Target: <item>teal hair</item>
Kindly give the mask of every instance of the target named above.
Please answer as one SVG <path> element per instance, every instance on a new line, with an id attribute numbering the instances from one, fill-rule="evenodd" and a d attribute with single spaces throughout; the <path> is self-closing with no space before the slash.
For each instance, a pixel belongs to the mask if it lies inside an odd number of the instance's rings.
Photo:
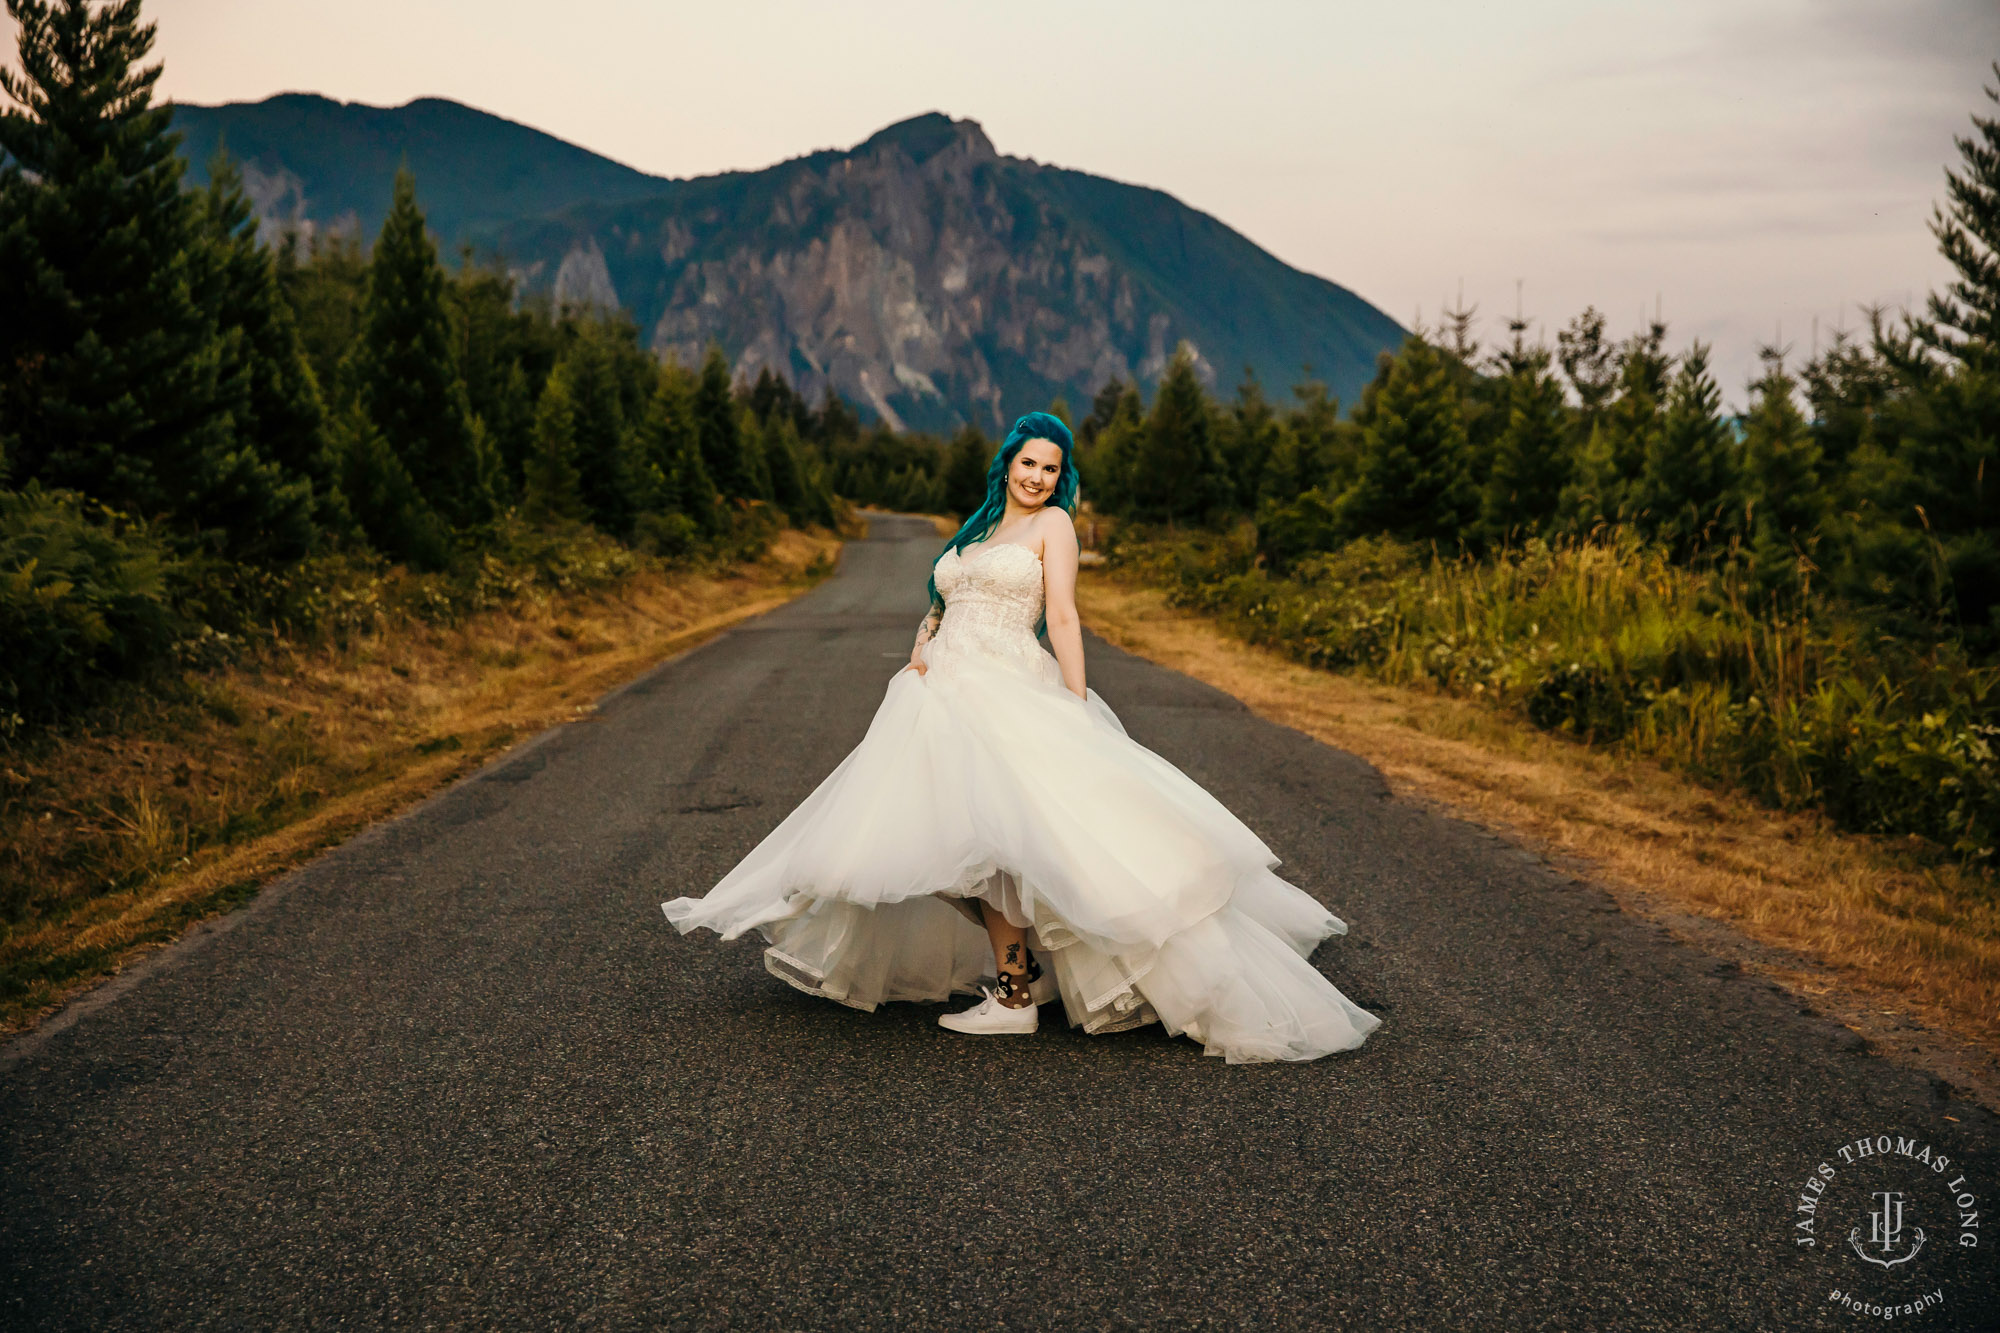
<path id="1" fill-rule="evenodd" d="M 931 607 L 940 607 L 943 601 L 935 582 L 935 562 L 949 549 L 959 550 L 985 539 L 997 526 L 1006 510 L 1006 480 L 1012 461 L 1026 442 L 1041 438 L 1057 444 L 1062 451 L 1063 463 L 1047 505 L 1074 515 L 1078 496 L 1078 479 L 1073 457 L 1073 436 L 1062 420 L 1046 412 L 1029 412 L 1017 420 L 987 468 L 985 498 L 933 560 L 928 586 Z M 1035 632 L 1038 637 L 1046 630 L 1045 614 L 1037 620 Z"/>

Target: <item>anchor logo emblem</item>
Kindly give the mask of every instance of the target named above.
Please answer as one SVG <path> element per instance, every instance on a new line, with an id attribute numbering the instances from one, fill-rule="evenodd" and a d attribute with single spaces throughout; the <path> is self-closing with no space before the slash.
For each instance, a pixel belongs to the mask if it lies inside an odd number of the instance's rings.
<path id="1" fill-rule="evenodd" d="M 1879 1253 L 1873 1255 L 1865 1249 L 1859 1225 L 1851 1230 L 1849 1240 L 1854 1252 L 1866 1262 L 1887 1269 L 1909 1261 L 1921 1250 L 1926 1236 L 1920 1227 L 1909 1227 L 1915 1238 L 1906 1252 L 1894 1254 L 1903 1241 L 1904 1223 L 1904 1196 L 1898 1191 L 1880 1191 L 1873 1194 L 1878 1206 L 1869 1212 L 1870 1226 L 1866 1245 L 1874 1247 Z"/>

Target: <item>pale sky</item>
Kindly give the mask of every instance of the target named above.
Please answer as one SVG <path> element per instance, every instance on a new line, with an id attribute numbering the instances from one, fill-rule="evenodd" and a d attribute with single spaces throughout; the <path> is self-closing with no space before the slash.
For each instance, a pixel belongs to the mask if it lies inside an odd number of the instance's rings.
<path id="1" fill-rule="evenodd" d="M 1521 282 L 1525 311 L 1553 330 L 1589 302 L 1623 335 L 1659 301 L 1677 347 L 1694 335 L 1714 343 L 1725 394 L 1739 404 L 1760 343 L 1781 334 L 1802 361 L 1818 326 L 1858 325 L 1861 302 L 1905 303 L 1946 276 L 1925 223 L 1971 112 L 1997 113 L 1981 92 L 2000 53 L 2000 0 L 1343 0 L 899 2 L 510 0 L 152 0 L 166 96 L 206 104 L 301 90 L 380 105 L 442 95 L 534 126 L 650 172 L 678 176 L 763 166 L 821 147 L 848 147 L 884 125 L 931 109 L 979 121 L 1000 151 L 1160 188 L 1219 218 L 1289 263 L 1351 287 L 1406 325 L 1463 292 L 1496 340 Z"/>

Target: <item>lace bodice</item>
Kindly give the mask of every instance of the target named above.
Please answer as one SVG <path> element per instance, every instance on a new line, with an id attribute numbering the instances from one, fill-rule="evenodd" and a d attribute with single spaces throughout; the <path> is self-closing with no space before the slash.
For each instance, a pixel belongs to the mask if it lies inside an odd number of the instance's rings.
<path id="1" fill-rule="evenodd" d="M 1017 543 L 988 541 L 975 548 L 968 557 L 949 547 L 934 566 L 935 582 L 947 606 L 929 647 L 928 668 L 950 675 L 954 657 L 967 653 L 996 657 L 1043 675 L 1055 666 L 1053 656 L 1039 644 L 1034 631 L 1044 607 L 1043 563 L 1037 553 Z"/>

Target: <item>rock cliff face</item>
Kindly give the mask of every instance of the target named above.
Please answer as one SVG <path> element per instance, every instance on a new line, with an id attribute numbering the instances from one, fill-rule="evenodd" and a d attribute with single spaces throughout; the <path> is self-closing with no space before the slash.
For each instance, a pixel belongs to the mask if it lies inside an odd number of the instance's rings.
<path id="1" fill-rule="evenodd" d="M 1310 371 L 1349 401 L 1402 331 L 1391 319 L 1344 288 L 1285 265 L 1222 224 L 1160 192 L 998 154 L 977 123 L 929 114 L 887 128 L 852 150 L 819 152 L 758 171 L 683 180 L 613 178 L 617 194 L 584 195 L 564 209 L 506 216 L 503 205 L 453 196 L 450 216 L 469 219 L 455 237 L 498 250 L 526 284 L 573 305 L 628 308 L 657 352 L 692 361 L 718 340 L 744 377 L 772 366 L 813 398 L 830 387 L 895 426 L 944 429 L 969 421 L 990 431 L 1061 394 L 1080 409 L 1109 377 L 1153 382 L 1180 341 L 1190 342 L 1203 375 L 1225 392 L 1248 365 L 1276 395 Z M 279 143 L 250 162 L 274 203 L 337 208 L 341 193 L 316 182 Z M 586 179 L 573 146 L 560 144 L 562 172 L 531 177 L 520 127 L 509 127 L 508 181 L 531 180 L 544 199 L 563 181 Z M 435 169 L 463 193 L 471 174 L 449 160 Z M 373 143 L 388 145 L 378 108 L 368 108 Z"/>
<path id="2" fill-rule="evenodd" d="M 830 386 L 895 425 L 944 428 L 965 420 L 991 430 L 1062 393 L 1080 407 L 1109 377 L 1152 382 L 1180 340 L 1190 342 L 1203 375 L 1226 391 L 1247 363 L 1278 394 L 1311 369 L 1350 396 L 1401 330 L 1349 291 L 1284 266 L 1217 222 L 1161 194 L 999 155 L 977 123 L 932 114 L 888 128 L 850 152 L 817 154 L 762 171 L 678 183 L 659 199 L 512 227 L 500 240 L 530 285 L 551 286 L 559 300 L 623 305 L 633 311 L 657 352 L 692 361 L 717 339 L 746 377 L 769 365 L 814 397 Z"/>

